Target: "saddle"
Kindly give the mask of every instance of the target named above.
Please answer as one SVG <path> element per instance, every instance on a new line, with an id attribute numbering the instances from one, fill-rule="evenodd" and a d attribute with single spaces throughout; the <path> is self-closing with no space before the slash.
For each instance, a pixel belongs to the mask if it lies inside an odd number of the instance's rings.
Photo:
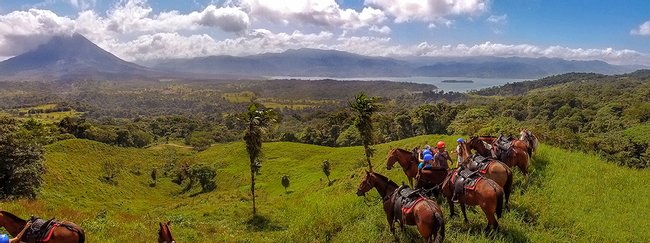
<path id="1" fill-rule="evenodd" d="M 468 169 L 471 171 L 478 171 L 481 173 L 486 173 L 487 171 L 487 167 L 493 162 L 490 158 L 484 157 L 478 154 L 474 154 L 470 159 L 470 160 L 468 164 Z"/>
<path id="2" fill-rule="evenodd" d="M 407 186 L 403 185 L 396 189 L 394 197 L 394 210 L 395 212 L 394 217 L 403 221 L 401 222 L 409 222 L 407 216 L 411 213 L 412 209 L 417 203 L 425 198 L 420 194 L 421 190 L 413 190 Z"/>
<path id="3" fill-rule="evenodd" d="M 49 220 L 44 220 L 34 216 L 32 216 L 30 220 L 31 224 L 29 228 L 25 232 L 23 239 L 26 242 L 30 243 L 41 242 L 45 242 L 49 241 L 55 228 L 59 226 L 59 223 L 53 218 Z"/>
<path id="4" fill-rule="evenodd" d="M 512 146 L 512 141 L 513 139 L 508 137 L 502 136 L 500 136 L 494 143 L 496 144 L 497 148 L 504 151 L 508 151 Z"/>
<path id="5" fill-rule="evenodd" d="M 459 168 L 453 172 L 451 180 L 455 191 L 455 194 L 459 196 L 464 194 L 465 190 L 474 190 L 479 181 L 483 178 L 477 171 L 471 171 L 468 167 L 462 170 Z"/>

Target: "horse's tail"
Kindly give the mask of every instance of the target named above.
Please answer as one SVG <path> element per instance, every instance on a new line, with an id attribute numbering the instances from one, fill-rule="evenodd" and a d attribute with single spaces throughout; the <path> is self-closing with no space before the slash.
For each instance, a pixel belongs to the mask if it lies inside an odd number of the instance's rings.
<path id="1" fill-rule="evenodd" d="M 510 196 L 512 192 L 513 178 L 514 177 L 513 174 L 512 169 L 510 169 L 507 165 L 503 164 L 502 164 L 506 169 L 507 175 L 507 179 L 503 189 L 505 196 L 506 203 L 510 202 L 509 201 Z M 508 207 L 508 205 L 505 206 Z"/>
<path id="2" fill-rule="evenodd" d="M 497 201 L 496 210 L 497 218 L 501 218 L 502 217 L 504 198 L 504 191 L 498 185 L 495 187 L 495 191 L 497 195 Z M 494 184 L 496 184 L 495 182 Z"/>
<path id="3" fill-rule="evenodd" d="M 445 235 L 445 223 L 441 213 L 437 212 L 434 212 L 434 216 L 438 226 L 436 237 L 434 241 L 436 243 L 441 243 L 444 241 Z"/>

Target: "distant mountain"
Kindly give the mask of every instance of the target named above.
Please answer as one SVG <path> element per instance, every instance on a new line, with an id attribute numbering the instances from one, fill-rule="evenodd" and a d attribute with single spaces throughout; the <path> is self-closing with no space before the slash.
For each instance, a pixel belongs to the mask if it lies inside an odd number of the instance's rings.
<path id="1" fill-rule="evenodd" d="M 0 80 L 74 80 L 83 79 L 106 80 L 135 79 L 134 78 L 148 79 L 155 76 L 164 76 L 165 73 L 125 61 L 102 49 L 80 34 L 74 34 L 70 36 L 55 36 L 47 42 L 28 52 L 0 62 Z"/>
<path id="2" fill-rule="evenodd" d="M 296 49 L 278 53 L 269 53 L 242 57 L 226 56 L 214 56 L 163 61 L 152 67 L 156 69 L 197 73 L 218 74 L 274 76 L 341 77 L 393 77 L 416 76 L 447 77 L 519 78 L 537 78 L 571 72 L 593 72 L 605 74 L 617 74 L 637 70 L 632 67 L 619 66 L 611 65 L 602 61 L 572 61 L 556 58 L 489 57 L 414 57 L 401 60 L 392 58 L 364 56 L 341 51 L 312 49 Z"/>
<path id="3" fill-rule="evenodd" d="M 605 74 L 618 74 L 636 70 L 631 67 L 612 65 L 602 61 L 583 61 L 567 60 L 556 58 L 533 58 L 511 57 L 507 58 L 495 57 L 475 57 L 471 58 L 456 59 L 452 61 L 447 61 L 439 59 L 434 64 L 421 66 L 413 70 L 412 74 L 416 76 L 447 77 L 474 77 L 497 78 L 539 78 L 559 74 L 573 72 L 591 72 Z"/>
<path id="4" fill-rule="evenodd" d="M 304 49 L 293 49 L 278 53 L 268 53 L 241 57 L 231 56 L 212 56 L 187 59 L 159 60 L 150 68 L 125 61 L 102 49 L 81 35 L 74 34 L 70 36 L 58 36 L 28 52 L 0 62 L 0 80 L 45 80 L 49 81 L 90 79 L 95 80 L 118 80 L 122 81 L 141 80 L 159 80 L 168 78 L 189 80 L 194 79 L 259 79 L 263 76 L 322 77 L 396 77 L 419 76 L 459 77 L 518 78 L 536 78 L 571 72 L 592 72 L 606 74 L 615 74 L 634 71 L 635 67 L 616 66 L 600 61 L 570 61 L 556 58 L 486 57 L 414 57 L 399 59 L 394 58 L 365 56 L 336 50 Z"/>
<path id="5" fill-rule="evenodd" d="M 341 51 L 313 49 L 296 49 L 278 53 L 269 53 L 242 57 L 226 56 L 213 56 L 188 59 L 180 59 L 164 61 L 154 66 L 154 68 L 164 70 L 214 74 L 240 74 L 270 76 L 349 77 L 382 77 L 409 76 L 413 67 L 410 63 L 392 58 L 364 56 Z"/>

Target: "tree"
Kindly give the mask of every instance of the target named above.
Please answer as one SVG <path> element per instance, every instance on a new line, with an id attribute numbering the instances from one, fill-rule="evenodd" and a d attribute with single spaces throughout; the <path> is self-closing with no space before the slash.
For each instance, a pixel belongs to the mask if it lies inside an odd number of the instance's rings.
<path id="1" fill-rule="evenodd" d="M 202 188 L 201 193 L 213 191 L 216 187 L 215 176 L 216 178 L 216 170 L 208 166 L 202 165 L 204 166 L 195 166 L 191 168 L 191 177 L 196 181 L 198 181 Z"/>
<path id="2" fill-rule="evenodd" d="M 261 166 L 262 142 L 264 131 L 272 125 L 277 119 L 277 114 L 271 109 L 266 109 L 259 104 L 253 102 L 248 107 L 247 113 L 243 114 L 247 127 L 243 138 L 246 144 L 246 148 L 249 155 L 249 161 L 251 176 L 251 188 L 253 207 L 253 215 L 256 215 L 255 194 L 255 176 L 260 170 Z"/>
<path id="3" fill-rule="evenodd" d="M 324 160 L 322 163 L 321 167 L 328 180 L 328 185 L 331 185 L 331 182 L 329 177 L 331 169 L 330 164 L 328 160 Z"/>
<path id="4" fill-rule="evenodd" d="M 121 173 L 123 168 L 124 167 L 122 163 L 109 161 L 105 161 L 103 164 L 103 169 L 104 175 L 103 177 L 106 181 L 107 182 L 111 184 L 116 184 L 115 178 L 116 179 Z"/>
<path id="5" fill-rule="evenodd" d="M 281 181 L 282 185 L 285 189 L 285 194 L 287 191 L 288 186 L 289 188 L 290 182 L 289 177 L 288 175 L 284 175 L 283 177 L 282 175 Z"/>
<path id="6" fill-rule="evenodd" d="M 367 97 L 364 93 L 360 93 L 356 95 L 354 101 L 348 102 L 349 107 L 352 109 L 355 114 L 354 126 L 358 129 L 364 149 L 366 160 L 370 171 L 372 171 L 372 165 L 370 159 L 373 156 L 374 150 L 371 146 L 374 141 L 373 130 L 372 115 L 379 110 L 380 106 L 377 103 L 377 97 Z"/>
<path id="7" fill-rule="evenodd" d="M 45 168 L 43 162 L 43 154 L 42 145 L 36 137 L 27 130 L 18 126 L 18 122 L 14 119 L 8 118 L 0 118 L 0 199 L 25 197 L 35 199 L 37 192 L 43 181 L 41 176 L 45 173 Z"/>

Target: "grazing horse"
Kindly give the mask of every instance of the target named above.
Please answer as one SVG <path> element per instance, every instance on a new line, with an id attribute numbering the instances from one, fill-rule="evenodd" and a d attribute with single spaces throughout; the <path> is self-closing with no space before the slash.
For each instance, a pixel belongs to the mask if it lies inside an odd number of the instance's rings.
<path id="1" fill-rule="evenodd" d="M 512 189 L 513 177 L 512 170 L 505 164 L 497 160 L 490 159 L 489 165 L 483 170 L 479 170 L 479 174 L 494 181 L 503 188 L 505 195 L 505 208 L 508 209 L 509 207 L 509 199 Z M 471 159 L 470 150 L 465 142 L 461 142 L 459 155 L 464 163 L 465 165 L 469 164 Z"/>
<path id="2" fill-rule="evenodd" d="M 525 177 L 527 184 L 529 171 L 528 172 L 529 162 L 530 157 L 527 151 L 527 146 L 523 142 L 519 140 L 514 140 L 512 147 L 512 153 L 507 153 L 501 156 L 501 158 L 497 158 L 511 168 L 518 167 Z M 486 157 L 492 157 L 491 151 L 484 145 L 487 143 L 494 147 L 496 138 L 492 137 L 482 136 L 484 137 L 473 137 L 467 142 L 468 148 L 476 150 L 479 155 Z"/>
<path id="3" fill-rule="evenodd" d="M 419 232 L 426 242 L 443 242 L 444 238 L 444 222 L 442 210 L 434 201 L 427 198 L 421 198 L 413 207 L 410 214 L 404 216 L 405 221 L 395 215 L 395 208 L 396 192 L 399 186 L 384 176 L 373 172 L 366 171 L 366 175 L 359 186 L 357 193 L 358 196 L 364 196 L 366 192 L 374 188 L 376 189 L 383 199 L 383 207 L 386 214 L 391 234 L 395 235 L 395 229 L 394 224 L 396 220 L 400 223 L 400 227 L 404 224 L 409 225 L 416 225 Z"/>
<path id="4" fill-rule="evenodd" d="M 531 157 L 533 153 L 536 153 L 539 144 L 538 139 L 530 130 L 526 129 L 522 129 L 520 133 L 520 139 L 518 140 L 524 141 L 524 142 L 527 146 L 528 152 Z"/>
<path id="5" fill-rule="evenodd" d="M 160 227 L 158 233 L 158 242 L 161 243 L 174 243 L 176 242 L 172 234 L 170 226 L 171 222 L 169 220 L 166 224 L 160 223 L 159 224 Z"/>
<path id="6" fill-rule="evenodd" d="M 487 218 L 488 224 L 485 230 L 488 231 L 492 228 L 496 230 L 498 227 L 498 222 L 495 213 L 498 218 L 501 218 L 503 207 L 503 189 L 491 179 L 483 178 L 476 183 L 473 190 L 464 190 L 463 194 L 458 196 L 465 223 L 469 223 L 466 214 L 465 204 L 472 206 L 479 205 Z M 451 217 L 455 216 L 454 207 L 452 200 L 454 189 L 454 183 L 451 178 L 455 172 L 451 171 L 446 177 L 442 187 L 442 192 L 446 199 L 450 207 L 450 211 Z"/>
<path id="7" fill-rule="evenodd" d="M 442 184 L 442 182 L 447 173 L 447 169 L 439 168 L 433 168 L 429 170 L 423 170 L 421 173 L 419 178 L 417 178 L 418 172 L 418 162 L 415 153 L 417 152 L 410 152 L 406 150 L 397 148 L 390 151 L 388 155 L 387 165 L 387 169 L 391 170 L 396 162 L 399 163 L 407 177 L 411 186 L 413 186 L 413 178 L 416 178 L 416 183 L 414 188 L 431 188 Z"/>
<path id="8" fill-rule="evenodd" d="M 85 242 L 85 234 L 83 230 L 78 226 L 73 223 L 69 222 L 61 222 L 57 221 L 51 233 L 50 232 L 48 243 L 81 243 Z M 12 236 L 15 236 L 21 232 L 28 222 L 8 212 L 4 211 L 0 211 L 0 227 L 4 227 Z"/>

